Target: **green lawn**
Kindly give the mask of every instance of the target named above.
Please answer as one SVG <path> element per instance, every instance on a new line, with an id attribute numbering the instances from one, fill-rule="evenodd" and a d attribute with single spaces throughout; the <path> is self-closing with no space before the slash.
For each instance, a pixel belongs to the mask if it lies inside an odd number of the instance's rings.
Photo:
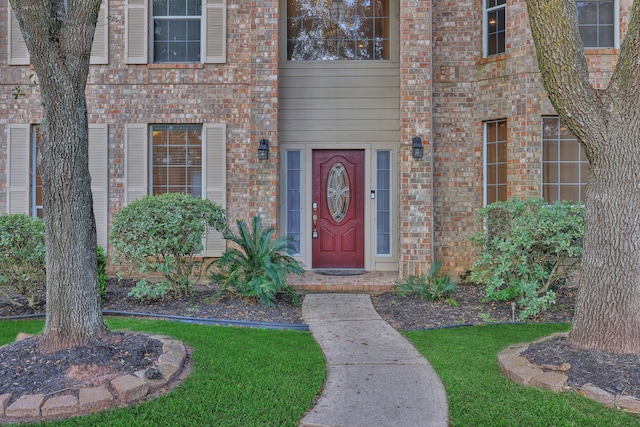
<path id="1" fill-rule="evenodd" d="M 554 393 L 549 391 L 517 385 L 506 378 L 501 372 L 497 364 L 497 353 L 509 344 L 529 341 L 555 332 L 569 330 L 569 325 L 552 324 L 526 325 L 493 325 L 410 332 L 405 335 L 431 363 L 442 379 L 448 394 L 451 426 L 495 426 L 557 427 L 564 426 L 640 426 L 640 417 L 609 408 L 573 393 Z"/>
<path id="2" fill-rule="evenodd" d="M 110 329 L 127 329 L 166 335 L 182 340 L 194 349 L 191 374 L 183 383 L 169 393 L 151 401 L 128 408 L 46 424 L 54 426 L 291 426 L 297 426 L 305 411 L 311 408 L 316 394 L 320 391 L 326 375 L 322 352 L 308 332 L 292 331 L 281 331 L 200 325 L 163 321 L 145 321 L 116 318 L 107 320 Z M 2 321 L 0 325 L 0 345 L 14 340 L 18 332 L 40 333 L 43 321 Z"/>
<path id="3" fill-rule="evenodd" d="M 159 426 L 296 426 L 322 386 L 325 371 L 322 353 L 309 333 L 198 325 L 163 321 L 143 321 L 117 318 L 107 321 L 111 329 L 128 329 L 168 335 L 182 340 L 194 348 L 193 370 L 189 378 L 171 393 L 134 407 L 47 424 L 57 426 Z M 572 393 L 558 393 L 516 385 L 504 377 L 497 366 L 497 353 L 508 344 L 530 341 L 553 332 L 568 330 L 568 325 L 542 324 L 538 325 L 493 325 L 410 332 L 405 334 L 429 360 L 443 380 L 448 393 L 451 425 L 476 427 L 493 426 L 581 426 L 640 426 L 640 417 L 610 409 Z M 18 331 L 39 333 L 43 321 L 2 321 L 0 325 L 0 344 L 11 342 Z"/>

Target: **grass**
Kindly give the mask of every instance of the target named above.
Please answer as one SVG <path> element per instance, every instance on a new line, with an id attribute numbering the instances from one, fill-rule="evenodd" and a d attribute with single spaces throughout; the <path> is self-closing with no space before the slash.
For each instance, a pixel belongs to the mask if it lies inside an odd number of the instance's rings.
<path id="1" fill-rule="evenodd" d="M 191 375 L 170 393 L 132 407 L 45 424 L 52 426 L 214 426 L 297 426 L 305 411 L 312 407 L 314 399 L 324 383 L 325 367 L 322 352 L 309 333 L 296 331 L 280 331 L 200 325 L 163 321 L 148 321 L 114 318 L 106 321 L 111 329 L 125 329 L 167 335 L 183 341 L 194 349 Z M 0 345 L 14 341 L 17 332 L 40 333 L 43 327 L 43 321 L 4 321 L 0 323 Z"/>
<path id="2" fill-rule="evenodd" d="M 108 320 L 110 328 L 143 331 L 173 336 L 186 342 L 194 348 L 193 371 L 188 379 L 170 393 L 148 402 L 129 408 L 47 424 L 53 426 L 154 426 L 158 425 L 193 426 L 296 426 L 322 385 L 325 373 L 322 353 L 308 333 L 196 325 L 158 321 L 118 319 Z M 528 325 L 492 325 L 411 332 L 406 334 L 422 354 L 426 356 L 443 380 L 448 394 L 451 426 L 516 426 L 539 427 L 558 426 L 640 426 L 640 417 L 609 408 L 573 393 L 553 393 L 549 391 L 517 385 L 502 375 L 497 364 L 497 353 L 508 344 L 531 341 L 536 338 L 569 329 L 565 324 L 532 324 Z M 42 321 L 2 321 L 0 325 L 0 344 L 11 342 L 18 331 L 37 333 L 42 329 Z"/>
<path id="3" fill-rule="evenodd" d="M 640 426 L 640 417 L 609 408 L 573 393 L 554 393 L 549 391 L 517 385 L 506 378 L 501 372 L 497 364 L 497 353 L 509 344 L 525 342 L 556 332 L 569 330 L 569 326 L 560 324 L 534 324 L 528 325 L 493 325 L 411 332 L 405 335 L 430 362 L 441 377 L 448 394 L 451 426 L 525 426 L 529 427 L 594 426 Z"/>

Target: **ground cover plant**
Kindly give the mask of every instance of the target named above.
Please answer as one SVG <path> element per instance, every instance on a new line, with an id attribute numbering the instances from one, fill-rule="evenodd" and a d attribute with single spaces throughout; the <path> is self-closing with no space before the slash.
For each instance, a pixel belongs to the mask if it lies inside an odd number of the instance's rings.
<path id="1" fill-rule="evenodd" d="M 51 426 L 163 426 L 297 426 L 305 411 L 310 409 L 324 382 L 325 368 L 322 352 L 309 333 L 297 331 L 282 331 L 189 324 L 164 321 L 147 321 L 117 318 L 106 320 L 111 330 L 123 329 L 167 335 L 183 341 L 193 348 L 192 372 L 184 382 L 167 394 L 135 406 L 66 420 L 46 423 Z M 18 332 L 40 333 L 44 322 L 31 320 L 27 321 L 0 321 L 0 345 L 12 342 Z"/>
<path id="2" fill-rule="evenodd" d="M 139 298 L 162 298 L 171 290 L 177 297 L 191 292 L 191 280 L 196 281 L 201 270 L 201 262 L 197 259 L 203 248 L 202 240 L 208 227 L 224 232 L 226 228 L 225 209 L 209 200 L 180 193 L 167 193 L 153 196 L 149 195 L 130 203 L 117 213 L 115 217 L 110 238 L 115 253 L 114 262 L 123 262 L 133 267 L 143 274 L 157 272 L 164 276 L 164 281 L 151 286 L 144 278 L 131 290 L 131 296 Z"/>
<path id="3" fill-rule="evenodd" d="M 470 278 L 474 282 L 486 285 L 486 298 L 501 301 L 515 300 L 519 306 L 519 315 L 521 319 L 536 315 L 545 310 L 556 301 L 555 289 L 580 266 L 583 249 L 584 221 L 584 206 L 568 202 L 556 202 L 550 205 L 544 199 L 528 199 L 493 203 L 480 210 L 479 215 L 485 226 L 482 232 L 475 235 L 472 240 L 483 248 L 480 258 L 473 263 Z"/>
<path id="4" fill-rule="evenodd" d="M 509 426 L 555 427 L 570 426 L 640 426 L 640 417 L 609 408 L 574 393 L 554 393 L 550 391 L 515 384 L 502 374 L 497 363 L 497 353 L 508 345 L 532 340 L 556 332 L 569 330 L 568 324 L 542 324 L 508 325 L 503 324 L 409 332 L 405 335 L 430 362 L 442 380 L 448 395 L 451 426 Z"/>

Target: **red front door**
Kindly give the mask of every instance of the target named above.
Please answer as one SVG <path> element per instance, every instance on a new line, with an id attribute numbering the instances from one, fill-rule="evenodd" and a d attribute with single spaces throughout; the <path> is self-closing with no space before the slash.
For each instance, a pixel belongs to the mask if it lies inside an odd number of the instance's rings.
<path id="1" fill-rule="evenodd" d="M 313 150 L 313 204 L 312 208 L 313 222 L 313 248 L 312 264 L 313 268 L 364 268 L 364 150 Z"/>

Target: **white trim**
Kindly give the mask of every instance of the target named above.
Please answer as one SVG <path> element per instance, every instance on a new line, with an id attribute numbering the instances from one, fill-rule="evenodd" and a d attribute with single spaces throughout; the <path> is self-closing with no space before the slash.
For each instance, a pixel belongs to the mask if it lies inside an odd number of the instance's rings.
<path id="1" fill-rule="evenodd" d="M 490 8 L 486 8 L 487 0 L 482 0 L 482 6 L 483 10 L 482 19 L 482 32 L 483 58 L 505 54 L 506 52 L 507 41 L 506 40 L 506 29 L 508 24 L 507 7 L 507 2 Z M 505 10 L 505 51 L 490 55 L 489 56 L 488 49 L 488 13 L 494 11 L 501 9 L 501 8 Z"/>

